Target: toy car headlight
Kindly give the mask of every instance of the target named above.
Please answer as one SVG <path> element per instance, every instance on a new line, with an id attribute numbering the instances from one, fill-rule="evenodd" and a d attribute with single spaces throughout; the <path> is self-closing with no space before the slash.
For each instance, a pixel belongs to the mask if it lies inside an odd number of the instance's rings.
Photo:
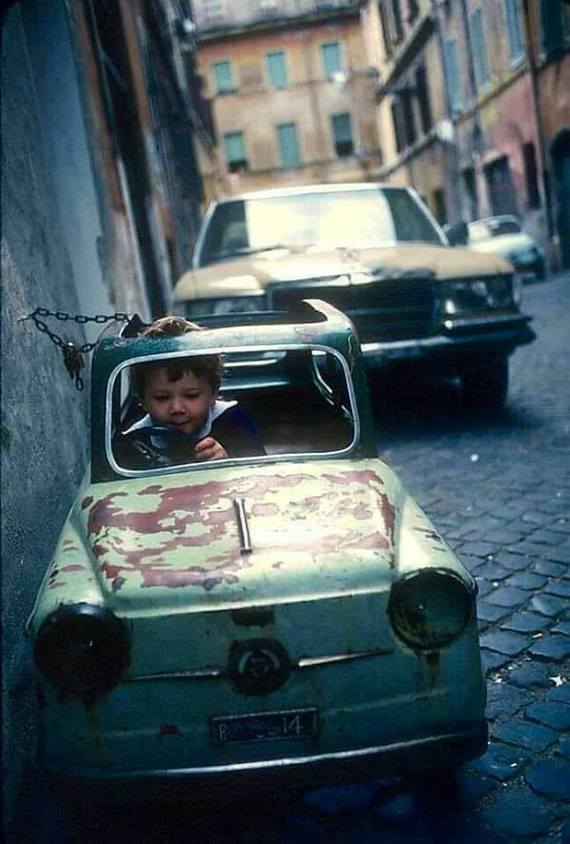
<path id="1" fill-rule="evenodd" d="M 507 275 L 480 279 L 472 279 L 457 281 L 446 281 L 441 284 L 440 293 L 441 312 L 446 315 L 456 315 L 466 312 L 483 311 L 491 309 L 505 308 L 513 306 L 513 284 L 512 277 Z"/>
<path id="2" fill-rule="evenodd" d="M 34 660 L 38 668 L 56 689 L 61 698 L 76 698 L 85 703 L 91 702 L 118 684 L 129 662 L 130 650 L 127 632 L 122 622 L 108 610 L 87 604 L 76 604 L 61 607 L 45 619 L 36 636 L 34 648 Z"/>
<path id="3" fill-rule="evenodd" d="M 472 616 L 474 604 L 474 593 L 464 581 L 452 571 L 441 569 L 429 569 L 410 574 L 394 584 L 391 590 L 388 608 L 389 615 L 395 634 L 413 649 L 426 650 L 434 650 L 448 645 L 462 633 Z"/>
<path id="4" fill-rule="evenodd" d="M 185 302 L 185 316 L 189 319 L 197 318 L 201 316 L 214 315 L 224 315 L 232 313 L 245 313 L 261 311 L 266 308 L 266 297 L 262 295 L 246 295 L 237 297 L 228 297 L 213 299 L 207 299 Z"/>

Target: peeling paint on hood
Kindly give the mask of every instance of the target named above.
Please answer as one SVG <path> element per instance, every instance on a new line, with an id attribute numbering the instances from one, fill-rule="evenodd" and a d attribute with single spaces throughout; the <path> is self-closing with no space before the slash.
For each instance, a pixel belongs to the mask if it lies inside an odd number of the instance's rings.
<path id="1" fill-rule="evenodd" d="M 146 478 L 94 485 L 83 500 L 82 513 L 96 576 L 110 606 L 125 613 L 152 603 L 153 610 L 165 604 L 199 608 L 237 599 L 250 600 L 253 592 L 258 602 L 281 595 L 281 600 L 377 588 L 395 565 L 395 528 L 403 493 L 398 480 L 386 464 L 377 460 L 329 461 L 308 464 L 281 464 L 265 467 L 206 470 L 196 474 Z M 244 498 L 253 551 L 242 555 L 233 499 Z"/>

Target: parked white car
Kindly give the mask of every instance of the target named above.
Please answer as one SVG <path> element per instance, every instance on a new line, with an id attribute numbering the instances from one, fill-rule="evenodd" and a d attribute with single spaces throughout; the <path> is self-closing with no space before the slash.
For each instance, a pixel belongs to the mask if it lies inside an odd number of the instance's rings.
<path id="1" fill-rule="evenodd" d="M 511 215 L 501 215 L 474 221 L 468 224 L 468 246 L 476 251 L 488 253 L 504 258 L 512 263 L 515 269 L 524 276 L 533 275 L 536 280 L 542 280 L 545 276 L 545 259 L 544 252 L 531 236 L 522 230 L 520 223 L 516 217 Z"/>

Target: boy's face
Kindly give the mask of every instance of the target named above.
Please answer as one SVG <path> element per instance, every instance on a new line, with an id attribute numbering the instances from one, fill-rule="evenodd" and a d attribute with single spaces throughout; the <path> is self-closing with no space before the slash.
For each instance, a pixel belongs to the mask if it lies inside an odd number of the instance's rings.
<path id="1" fill-rule="evenodd" d="M 195 433 L 200 429 L 206 420 L 209 408 L 214 404 L 216 397 L 208 381 L 203 377 L 196 376 L 191 370 L 185 371 L 180 379 L 169 381 L 166 368 L 151 368 L 145 377 L 145 386 L 142 406 L 156 424 L 173 426 L 185 433 Z"/>

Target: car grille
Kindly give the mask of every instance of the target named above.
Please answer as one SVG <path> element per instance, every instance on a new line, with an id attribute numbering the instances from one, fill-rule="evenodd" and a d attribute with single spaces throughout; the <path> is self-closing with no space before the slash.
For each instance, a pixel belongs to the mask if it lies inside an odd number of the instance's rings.
<path id="1" fill-rule="evenodd" d="M 434 295 L 431 279 L 415 278 L 388 279 L 362 284 L 350 285 L 331 278 L 330 283 L 317 282 L 283 283 L 272 285 L 270 289 L 271 307 L 277 310 L 294 309 L 300 300 L 308 298 L 322 299 L 333 305 L 350 317 L 358 332 L 361 342 L 392 341 L 425 337 L 433 334 Z"/>

